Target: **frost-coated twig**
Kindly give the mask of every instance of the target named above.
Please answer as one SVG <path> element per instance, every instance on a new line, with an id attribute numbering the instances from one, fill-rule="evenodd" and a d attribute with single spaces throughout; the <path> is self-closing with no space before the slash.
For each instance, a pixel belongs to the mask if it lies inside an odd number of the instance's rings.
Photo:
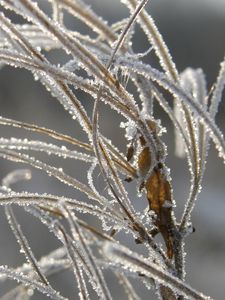
<path id="1" fill-rule="evenodd" d="M 59 293 L 55 291 L 51 288 L 40 282 L 33 279 L 28 276 L 24 275 L 20 272 L 20 273 L 16 271 L 5 266 L 0 266 L 0 277 L 3 276 L 7 276 L 8 279 L 11 279 L 22 283 L 26 285 L 29 285 L 31 289 L 36 289 L 39 291 L 52 299 L 57 300 L 65 300 L 67 299 L 59 295 Z"/>
<path id="2" fill-rule="evenodd" d="M 79 225 L 79 224 L 76 219 L 75 215 L 68 210 L 63 206 L 62 206 L 65 213 L 66 218 L 68 219 L 74 240 L 78 242 L 82 250 L 83 254 L 86 258 L 87 263 L 90 264 L 90 268 L 92 271 L 93 276 L 98 284 L 99 288 L 102 290 L 104 297 L 102 298 L 107 299 L 112 299 L 109 290 L 107 286 L 102 272 L 98 265 L 96 263 L 95 259 L 91 250 L 87 242 Z"/>
<path id="3" fill-rule="evenodd" d="M 135 291 L 135 290 L 132 285 L 129 281 L 127 277 L 122 274 L 118 272 L 115 272 L 115 274 L 118 278 L 119 279 L 119 283 L 123 286 L 125 293 L 126 293 L 129 300 L 140 300 L 140 298 Z"/>
<path id="4" fill-rule="evenodd" d="M 225 83 L 225 62 L 221 63 L 220 71 L 213 88 L 208 94 L 204 71 L 188 68 L 180 75 L 161 34 L 145 5 L 149 0 L 120 0 L 129 10 L 130 15 L 110 24 L 82 0 L 46 0 L 47 4 L 32 0 L 0 0 L 1 11 L 0 16 L 0 65 L 29 71 L 64 109 L 72 119 L 71 135 L 67 135 L 41 126 L 0 116 L 1 135 L 0 140 L 0 158 L 11 163 L 27 165 L 59 180 L 65 185 L 79 191 L 75 196 L 61 196 L 38 192 L 15 192 L 8 187 L 22 179 L 31 179 L 28 170 L 17 170 L 5 176 L 0 187 L 0 206 L 4 207 L 10 224 L 28 263 L 16 268 L 0 267 L 0 282 L 4 284 L 6 278 L 18 280 L 19 285 L 5 294 L 2 299 L 32 298 L 32 290 L 36 289 L 54 299 L 64 299 L 49 285 L 49 276 L 55 274 L 62 276 L 68 271 L 73 271 L 74 286 L 79 290 L 75 298 L 92 299 L 93 290 L 99 299 L 113 299 L 118 296 L 108 278 L 109 271 L 129 300 L 142 299 L 132 281 L 137 280 L 145 287 L 154 289 L 157 295 L 166 300 L 190 299 L 201 300 L 210 299 L 185 283 L 185 271 L 184 250 L 186 236 L 192 232 L 191 217 L 203 180 L 211 137 L 220 154 L 225 160 L 225 142 L 215 120 Z M 186 156 L 191 176 L 189 192 L 180 222 L 176 222 L 175 200 L 169 170 L 166 164 L 166 158 L 171 152 L 163 141 L 163 132 L 168 128 L 155 119 L 155 105 L 156 100 L 168 116 L 180 138 L 175 137 L 178 146 L 182 143 L 180 154 Z M 38 219 L 61 244 L 61 248 L 49 253 L 37 261 L 17 220 L 14 206 L 18 206 L 32 217 Z M 136 21 L 140 26 L 150 43 L 150 50 L 136 54 L 134 49 Z M 119 144 L 117 148 L 101 126 L 103 117 L 108 119 L 108 109 L 119 116 L 119 121 L 108 121 Z M 67 163 L 61 158 L 70 159 L 71 169 L 77 169 L 77 161 L 81 161 L 86 178 L 82 178 L 82 182 L 70 174 Z M 61 169 L 54 161 L 49 164 L 31 156 L 31 152 L 55 155 L 53 159 L 60 160 Z M 143 59 L 153 49 L 162 71 L 153 68 Z M 46 52 L 58 49 L 63 54 L 64 64 L 53 63 Z M 68 18 L 78 20 L 87 30 L 85 34 L 76 27 L 68 30 Z M 82 140 L 76 135 L 76 126 L 80 127 L 86 139 Z M 16 138 L 12 138 L 4 130 L 6 126 L 13 132 L 16 127 Z M 23 19 L 23 24 L 17 24 L 17 18 L 11 18 L 14 14 Z M 163 245 L 155 237 L 158 233 L 163 239 Z M 94 104 L 90 114 L 89 100 Z M 102 115 L 102 107 L 106 107 L 106 115 Z M 172 106 L 171 95 L 175 102 L 175 110 Z M 126 75 L 126 83 L 119 78 Z M 128 247 L 127 239 L 123 236 L 130 238 Z M 99 170 L 103 176 L 99 177 Z"/>
<path id="5" fill-rule="evenodd" d="M 173 82 L 169 80 L 166 76 L 157 70 L 143 64 L 126 59 L 122 59 L 117 62 L 125 68 L 129 70 L 129 68 L 134 72 L 140 73 L 142 75 L 156 82 L 165 89 L 167 90 L 177 98 L 184 102 L 185 104 L 190 106 L 193 111 L 196 112 L 201 122 L 204 122 L 206 128 L 210 133 L 211 137 L 213 140 L 218 151 L 220 156 L 225 160 L 225 142 L 222 133 L 216 125 L 214 121 L 207 112 L 204 111 L 199 104 L 192 99 L 189 95 Z"/>
<path id="6" fill-rule="evenodd" d="M 47 280 L 47 279 L 41 271 L 36 260 L 27 240 L 21 229 L 20 225 L 17 220 L 14 214 L 12 207 L 6 205 L 5 210 L 6 216 L 10 226 L 21 248 L 21 252 L 23 252 L 24 253 L 27 260 L 31 265 L 43 283 L 51 288 Z M 19 181 L 23 180 L 27 180 L 31 179 L 31 174 L 29 170 L 23 170 L 17 170 L 12 172 L 5 177 L 2 181 L 3 185 L 7 188 L 8 188 L 13 184 Z"/>
<path id="7" fill-rule="evenodd" d="M 167 75 L 175 81 L 177 81 L 179 76 L 175 64 L 172 60 L 169 50 L 166 45 L 165 43 L 152 18 L 144 9 L 140 14 L 139 22 L 143 30 L 146 34 L 150 41 L 159 59 L 162 68 L 166 71 Z M 136 1 L 138 0 L 126 0 L 125 3 L 129 7 L 133 10 L 136 6 L 138 2 Z"/>
<path id="8" fill-rule="evenodd" d="M 34 124 L 30 124 L 25 122 L 21 122 L 16 120 L 11 119 L 2 117 L 0 117 L 0 124 L 24 129 L 32 131 L 37 133 L 41 133 L 50 137 L 54 139 L 66 142 L 70 144 L 75 145 L 90 151 L 91 150 L 91 146 L 89 144 L 83 143 L 80 141 L 72 137 L 55 131 L 48 128 L 38 126 Z"/>
<path id="9" fill-rule="evenodd" d="M 132 223 L 135 223 L 134 218 L 134 212 L 131 205 L 129 200 L 123 187 L 121 184 L 116 171 L 110 160 L 99 139 L 98 126 L 98 105 L 103 93 L 103 87 L 104 86 L 100 85 L 99 89 L 95 103 L 92 116 L 93 131 L 93 143 L 96 155 L 103 174 L 113 194 L 124 211 Z M 110 70 L 113 60 L 117 52 L 121 46 L 125 38 L 128 31 L 137 17 L 141 10 L 148 1 L 149 0 L 140 2 L 135 11 L 131 16 L 130 20 L 129 20 L 127 25 L 121 34 L 119 38 L 108 62 L 106 66 L 106 70 Z M 128 208 L 123 204 L 113 187 L 113 186 L 110 182 L 109 176 L 107 174 L 104 169 L 102 159 L 104 159 L 110 170 L 113 176 L 115 185 L 117 186 L 119 191 L 123 197 L 123 201 L 127 201 L 124 203 L 128 204 Z"/>
<path id="10" fill-rule="evenodd" d="M 177 278 L 165 271 L 163 269 L 141 257 L 141 256 L 131 252 L 130 250 L 117 244 L 114 244 L 109 242 L 105 244 L 104 252 L 111 260 L 115 260 L 129 269 L 134 272 L 139 272 L 144 274 L 151 279 L 153 277 L 157 281 L 163 285 L 170 287 L 175 293 L 179 293 L 192 300 L 210 300 L 211 298 L 203 295 L 202 293 L 198 292 Z"/>

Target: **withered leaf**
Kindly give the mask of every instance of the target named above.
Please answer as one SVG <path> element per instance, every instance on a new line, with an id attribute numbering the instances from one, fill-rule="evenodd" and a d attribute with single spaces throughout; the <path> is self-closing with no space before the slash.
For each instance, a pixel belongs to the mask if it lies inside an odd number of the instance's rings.
<path id="1" fill-rule="evenodd" d="M 166 179 L 161 169 L 155 168 L 152 174 L 147 180 L 145 184 L 146 191 L 150 209 L 154 211 L 157 217 L 156 216 L 155 224 L 159 230 L 162 235 L 166 245 L 167 249 L 167 254 L 170 259 L 173 257 L 173 238 L 171 232 L 172 217 L 171 215 L 172 209 L 171 192 L 171 188 L 170 184 Z"/>
<path id="2" fill-rule="evenodd" d="M 149 204 L 150 210 L 154 211 L 156 215 L 156 218 L 154 222 L 156 229 L 155 233 L 160 232 L 165 242 L 167 250 L 167 254 L 168 258 L 172 259 L 173 255 L 173 246 L 172 223 L 172 214 L 171 187 L 169 182 L 166 178 L 164 172 L 164 164 L 160 160 L 160 149 L 157 154 L 158 164 L 154 168 L 150 176 L 146 179 L 152 163 L 151 158 L 151 152 L 146 142 L 145 138 L 141 135 L 139 138 L 139 143 L 142 148 L 138 156 L 137 163 L 139 174 L 142 181 L 139 187 L 140 192 L 144 188 L 146 189 L 147 197 Z M 158 129 L 156 122 L 147 119 L 148 126 L 152 133 L 155 140 L 158 141 L 158 135 L 157 137 Z M 135 149 L 132 144 L 130 144 L 127 151 L 127 160 L 130 161 L 134 154 Z M 141 242 L 138 240 L 139 244 Z"/>
<path id="3" fill-rule="evenodd" d="M 141 152 L 138 157 L 138 166 L 141 177 L 145 177 L 147 174 L 150 168 L 151 162 L 151 157 L 149 149 L 149 147 L 145 147 Z"/>
<path id="4" fill-rule="evenodd" d="M 156 168 L 157 169 L 154 169 L 151 175 L 146 181 L 145 186 L 147 193 L 147 198 L 149 202 L 150 208 L 152 210 L 158 215 L 159 215 L 162 208 L 165 203 L 165 201 L 171 202 L 171 188 L 169 182 L 165 179 L 165 175 L 162 173 L 160 169 Z"/>

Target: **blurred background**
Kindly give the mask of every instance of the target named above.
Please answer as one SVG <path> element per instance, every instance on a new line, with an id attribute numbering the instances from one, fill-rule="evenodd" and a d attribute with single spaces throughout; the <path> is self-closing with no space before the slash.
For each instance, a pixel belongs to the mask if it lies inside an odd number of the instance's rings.
<path id="1" fill-rule="evenodd" d="M 187 67 L 202 68 L 205 72 L 209 90 L 215 80 L 218 73 L 220 63 L 223 59 L 225 52 L 225 0 L 188 0 L 153 0 L 148 4 L 147 9 L 154 19 L 170 50 L 180 73 Z M 195 288 L 216 299 L 224 299 L 225 291 L 225 186 L 224 182 L 225 170 L 223 162 L 218 157 L 213 145 L 210 150 L 202 191 L 193 214 L 193 222 L 196 232 L 187 239 L 186 252 L 186 263 L 187 281 Z M 71 119 L 56 100 L 43 88 L 40 83 L 35 81 L 32 75 L 27 71 L 3 67 L 0 73 L 0 108 L 2 116 L 47 127 L 79 138 L 85 141 L 85 137 L 76 122 Z M 170 168 L 173 181 L 174 196 L 177 202 L 176 213 L 179 221 L 190 184 L 187 162 L 174 156 L 174 135 L 172 126 L 169 120 L 161 110 L 157 108 L 156 114 L 162 121 L 162 125 L 167 128 L 167 132 L 162 138 L 168 146 L 168 156 L 167 163 Z M 17 209 L 17 216 L 28 238 L 37 258 L 39 258 L 60 245 L 39 221 Z M 3 208 L 0 208 L 0 265 L 18 266 L 24 262 L 23 256 L 19 252 L 19 248 L 5 218 Z M 55 180 L 36 170 L 32 170 L 33 176 L 32 181 L 15 185 L 13 189 L 20 191 L 25 189 L 34 192 L 71 196 L 79 199 L 79 194 Z M 116 0 L 87 0 L 90 5 L 111 24 L 129 16 L 129 12 L 123 4 Z M 111 126 L 121 120 L 117 115 L 106 108 L 100 119 L 104 133 L 112 139 L 121 151 L 125 151 L 124 134 L 122 129 Z M 63 167 L 66 172 L 81 180 L 85 180 L 86 165 L 79 163 L 72 164 L 70 160 L 61 160 L 34 153 L 34 155 L 57 167 Z M 69 299 L 76 299 L 74 295 L 73 276 L 67 272 L 62 276 L 55 276 L 53 285 L 60 288 Z M 5 137 L 11 136 L 46 140 L 44 137 L 17 129 L 0 126 L 0 136 Z M 145 52 L 150 46 L 138 26 L 134 42 L 135 52 Z M 16 168 L 28 167 L 0 159 L 0 179 Z M 223 101 L 220 106 L 216 121 L 224 133 L 225 128 L 224 121 L 225 107 Z M 145 291 L 141 285 L 137 285 L 138 292 L 143 299 L 156 299 L 155 295 Z M 68 15 L 67 24 L 69 28 L 79 30 L 80 22 Z M 63 62 L 63 58 L 60 52 L 54 51 L 48 55 L 53 62 Z M 85 95 L 83 102 L 88 112 L 91 113 L 92 103 Z M 14 284 L 9 282 L 0 286 L 0 296 Z M 48 4 L 43 0 L 38 3 L 48 10 Z M 148 57 L 150 64 L 154 65 L 153 54 Z M 46 299 L 41 295 L 37 293 L 34 299 Z"/>

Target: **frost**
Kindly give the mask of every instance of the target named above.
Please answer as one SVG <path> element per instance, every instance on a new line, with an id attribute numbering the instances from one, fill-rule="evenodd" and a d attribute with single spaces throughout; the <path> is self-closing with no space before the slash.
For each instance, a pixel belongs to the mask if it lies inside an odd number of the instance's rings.
<path id="1" fill-rule="evenodd" d="M 67 299 L 59 295 L 59 293 L 55 291 L 41 283 L 25 275 L 21 272 L 18 272 L 5 266 L 0 266 L 1 277 L 2 276 L 7 276 L 7 278 L 23 283 L 25 286 L 29 286 L 29 289 L 36 289 L 52 299 L 63 300 Z"/>
<path id="2" fill-rule="evenodd" d="M 16 170 L 10 173 L 5 177 L 3 178 L 2 183 L 6 188 L 15 183 L 19 181 L 28 180 L 30 180 L 32 177 L 31 171 L 28 169 L 18 169 L 20 170 Z"/>
<path id="3" fill-rule="evenodd" d="M 153 277 L 160 283 L 166 286 L 171 287 L 172 291 L 180 293 L 189 299 L 209 300 L 212 298 L 204 296 L 204 294 L 196 291 L 189 286 L 170 274 L 164 271 L 164 270 L 153 263 L 151 263 L 140 255 L 139 256 L 126 248 L 119 245 L 108 242 L 109 243 L 105 243 L 104 252 L 110 259 L 115 261 L 120 264 L 122 264 L 125 269 L 129 269 L 132 272 L 140 272 L 144 274 L 149 278 Z"/>
<path id="4" fill-rule="evenodd" d="M 15 169 L 7 175 L 2 173 L 2 181 L 0 187 L 0 205 L 4 210 L 11 229 L 18 243 L 16 251 L 24 256 L 25 263 L 15 268 L 0 266 L 0 280 L 3 284 L 8 278 L 17 281 L 17 286 L 2 296 L 5 300 L 29 300 L 37 290 L 53 299 L 65 299 L 50 284 L 48 277 L 55 274 L 62 276 L 67 269 L 73 276 L 74 284 L 78 291 L 74 298 L 91 299 L 93 292 L 95 297 L 108 300 L 126 295 L 130 300 L 141 299 L 136 293 L 134 281 L 139 280 L 147 289 L 154 289 L 160 298 L 167 299 L 169 294 L 174 298 L 206 300 L 210 299 L 185 283 L 185 238 L 194 231 L 192 224 L 192 213 L 202 187 L 211 138 L 220 156 L 225 160 L 225 141 L 215 119 L 222 97 L 225 81 L 225 61 L 221 63 L 220 70 L 213 89 L 208 91 L 203 70 L 186 68 L 180 75 L 161 34 L 145 6 L 148 0 L 121 0 L 130 11 L 129 16 L 110 25 L 82 0 L 48 0 L 48 10 L 39 2 L 28 0 L 0 0 L 0 59 L 1 73 L 4 65 L 29 71 L 33 76 L 34 81 L 39 81 L 55 100 L 59 102 L 73 123 L 71 136 L 38 125 L 1 116 L 0 158 L 15 165 Z M 169 126 L 155 116 L 156 101 L 168 116 L 176 132 L 176 154 L 186 158 L 191 176 L 188 197 L 178 203 L 185 203 L 181 219 L 177 221 L 176 202 L 173 183 L 167 163 L 167 155 L 171 155 L 171 151 L 164 142 L 164 133 L 171 130 Z M 59 243 L 60 247 L 40 258 L 35 257 L 35 252 L 17 218 L 16 206 L 40 222 Z M 74 190 L 73 196 L 48 194 L 43 191 L 35 192 L 36 185 L 28 182 L 33 180 L 30 169 L 34 168 Z M 139 24 L 150 43 L 149 50 L 135 54 L 133 45 L 136 28 L 135 21 Z M 109 110 L 119 116 L 118 121 L 108 121 L 120 143 L 120 134 L 125 144 L 114 145 L 114 140 L 103 134 L 108 131 L 102 128 L 102 120 L 110 117 Z M 86 26 L 88 34 L 68 29 L 66 18 L 68 14 Z M 63 52 L 64 63 L 53 62 L 47 52 L 57 49 Z M 161 70 L 154 69 L 144 57 L 150 53 L 157 56 Z M 123 294 L 118 294 L 111 287 L 108 269 L 123 290 Z M 78 180 L 75 175 L 69 175 L 70 170 L 78 170 L 82 161 L 82 181 Z M 83 130 L 84 141 L 77 137 L 77 125 Z M 176 173 L 176 164 L 170 164 L 171 174 Z M 17 16 L 22 17 L 24 24 L 17 24 Z M 17 191 L 22 180 L 25 191 Z M 16 137 L 8 137 L 11 130 Z M 43 162 L 44 157 L 51 163 Z M 40 244 L 44 241 L 38 236 Z M 69 163 L 72 169 L 66 169 Z M 16 16 L 11 20 L 11 13 Z"/>
<path id="5" fill-rule="evenodd" d="M 201 105 L 195 101 L 182 89 L 175 83 L 169 79 L 162 73 L 148 65 L 130 60 L 120 57 L 117 62 L 121 66 L 122 66 L 126 69 L 131 69 L 132 71 L 137 73 L 156 82 L 164 88 L 164 89 L 169 91 L 173 96 L 181 101 L 186 105 L 190 106 L 194 113 L 196 113 L 199 118 L 200 122 L 204 124 L 205 128 L 210 134 L 217 150 L 221 158 L 225 159 L 225 144 L 223 136 L 221 132 L 209 114 L 209 113 L 202 109 Z"/>
<path id="6" fill-rule="evenodd" d="M 171 208 L 172 207 L 172 203 L 171 202 L 166 200 L 163 205 L 164 208 Z"/>
<path id="7" fill-rule="evenodd" d="M 125 128 L 126 131 L 126 135 L 125 135 L 128 141 L 132 140 L 134 138 L 137 133 L 137 128 L 135 122 L 131 121 L 129 121 L 125 123 L 123 122 L 121 122 L 120 126 L 121 128 Z"/>
<path id="8" fill-rule="evenodd" d="M 43 152 L 47 153 L 49 155 L 55 155 L 59 157 L 66 158 L 70 158 L 80 160 L 86 162 L 91 162 L 94 160 L 93 159 L 90 155 L 73 150 L 69 150 L 66 146 L 62 146 L 60 147 L 53 144 L 48 144 L 41 141 L 28 141 L 28 139 L 23 139 L 23 140 L 15 138 L 11 138 L 10 140 L 2 138 L 0 138 L 0 148 L 12 149 L 21 150 L 29 150 Z"/>

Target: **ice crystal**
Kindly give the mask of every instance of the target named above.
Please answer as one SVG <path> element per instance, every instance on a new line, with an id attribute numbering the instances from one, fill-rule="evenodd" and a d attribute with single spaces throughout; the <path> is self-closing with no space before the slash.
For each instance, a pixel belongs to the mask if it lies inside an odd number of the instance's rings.
<path id="1" fill-rule="evenodd" d="M 29 299 L 36 295 L 36 290 L 53 299 L 66 299 L 51 284 L 49 277 L 55 273 L 63 277 L 64 271 L 72 270 L 75 288 L 79 292 L 72 298 L 89 299 L 96 297 L 108 300 L 125 296 L 132 300 L 142 298 L 137 293 L 133 280 L 139 280 L 147 290 L 154 289 L 160 299 L 188 299 L 203 300 L 210 299 L 185 283 L 185 238 L 194 231 L 192 224 L 192 213 L 201 190 L 210 143 L 213 141 L 220 157 L 225 161 L 225 142 L 221 131 L 215 121 L 225 84 L 225 62 L 221 63 L 219 74 L 212 90 L 208 92 L 204 70 L 187 68 L 179 74 L 169 50 L 146 7 L 147 0 L 121 0 L 129 12 L 129 16 L 110 25 L 82 0 L 49 0 L 47 10 L 43 1 L 22 0 L 0 0 L 0 59 L 1 73 L 4 65 L 29 71 L 62 107 L 72 123 L 72 136 L 38 125 L 0 116 L 0 126 L 16 132 L 11 138 L 6 130 L 0 138 L 0 158 L 23 166 L 3 175 L 0 187 L 0 205 L 4 207 L 6 218 L 19 246 L 19 251 L 27 262 L 18 267 L 0 266 L 0 282 L 11 279 L 17 282 L 17 286 L 5 294 L 2 299 Z M 173 183 L 167 163 L 167 146 L 164 142 L 164 134 L 168 128 L 155 118 L 155 104 L 156 100 L 169 117 L 175 129 L 176 155 L 186 157 L 191 177 L 189 192 L 180 222 L 176 217 Z M 40 258 L 36 257 L 23 224 L 17 216 L 17 206 L 32 218 L 36 218 L 60 242 L 60 247 Z M 33 180 L 30 168 L 35 169 L 71 188 L 73 195 L 58 195 L 42 192 L 29 192 L 36 187 L 28 182 L 23 183 L 25 191 L 17 190 L 22 181 Z M 122 134 L 126 145 L 117 148 L 109 137 L 103 134 L 108 131 L 102 127 L 102 118 L 111 117 L 102 113 L 104 106 L 120 116 L 115 123 L 108 122 L 119 139 Z M 147 50 L 136 54 L 132 45 L 137 22 L 140 26 L 150 44 Z M 88 29 L 86 34 L 67 28 L 67 15 L 78 20 Z M 113 288 L 105 270 L 109 270 L 125 293 L 118 295 Z M 155 69 L 143 59 L 150 53 L 158 58 L 161 69 Z M 52 63 L 48 51 L 60 50 L 65 61 Z M 84 141 L 77 137 L 77 125 L 81 128 L 84 135 Z M 72 171 L 79 170 L 82 161 L 82 173 L 78 180 Z M 24 21 L 18 24 L 17 18 L 11 17 L 11 13 Z M 92 101 L 95 106 L 90 114 L 91 105 L 87 101 Z M 72 166 L 69 171 L 67 161 Z M 173 98 L 174 106 L 169 102 Z M 127 236 L 131 242 L 127 244 Z M 16 136 L 18 131 L 21 137 Z"/>

